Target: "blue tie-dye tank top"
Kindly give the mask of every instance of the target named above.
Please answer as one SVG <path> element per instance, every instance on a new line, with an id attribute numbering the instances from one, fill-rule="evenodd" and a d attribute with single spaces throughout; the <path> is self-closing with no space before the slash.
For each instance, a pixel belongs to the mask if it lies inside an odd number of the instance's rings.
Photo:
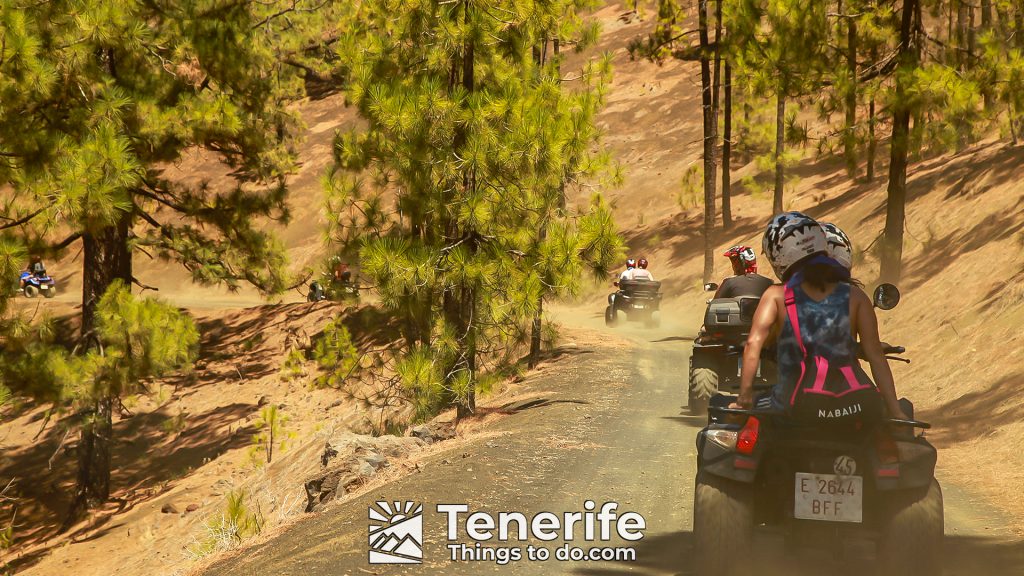
<path id="1" fill-rule="evenodd" d="M 849 284 L 839 283 L 829 295 L 819 302 L 811 299 L 799 285 L 793 288 L 802 338 L 809 358 L 817 355 L 825 358 L 833 365 L 850 365 L 856 363 L 856 345 L 851 333 L 849 310 L 851 289 Z M 772 408 L 779 410 L 786 410 L 793 390 L 800 376 L 800 367 L 803 357 L 787 314 L 784 320 L 777 344 L 778 381 L 771 392 Z"/>

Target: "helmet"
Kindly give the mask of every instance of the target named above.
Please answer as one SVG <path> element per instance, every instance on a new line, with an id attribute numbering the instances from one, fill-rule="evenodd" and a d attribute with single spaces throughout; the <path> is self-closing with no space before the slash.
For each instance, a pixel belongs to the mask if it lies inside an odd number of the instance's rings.
<path id="1" fill-rule="evenodd" d="M 848 236 L 837 226 L 831 223 L 821 223 L 826 235 L 828 255 L 834 259 L 847 269 L 851 269 L 853 261 L 853 249 L 852 244 Z"/>
<path id="2" fill-rule="evenodd" d="M 627 269 L 631 269 L 636 267 L 636 260 L 633 258 L 628 258 L 626 264 Z"/>
<path id="3" fill-rule="evenodd" d="M 743 245 L 734 245 L 727 250 L 723 255 L 729 258 L 733 265 L 738 274 L 741 269 L 745 273 L 757 273 L 756 255 L 751 247 Z"/>
<path id="4" fill-rule="evenodd" d="M 763 252 L 767 257 L 776 275 L 783 280 L 788 279 L 787 273 L 793 265 L 812 255 L 827 253 L 828 248 L 825 231 L 816 220 L 800 212 L 787 212 L 776 215 L 769 223 L 763 238 Z"/>
<path id="5" fill-rule="evenodd" d="M 641 257 L 638 261 L 637 263 L 638 267 L 642 269 L 646 269 L 647 268 L 649 264 L 646 258 Z"/>
<path id="6" fill-rule="evenodd" d="M 41 256 L 37 254 L 34 254 L 30 256 L 30 262 L 33 263 L 37 263 L 41 262 Z"/>

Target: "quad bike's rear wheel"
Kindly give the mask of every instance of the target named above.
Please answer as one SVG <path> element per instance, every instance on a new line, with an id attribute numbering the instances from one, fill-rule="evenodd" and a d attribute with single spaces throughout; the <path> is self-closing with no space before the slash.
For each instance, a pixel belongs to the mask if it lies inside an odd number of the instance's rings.
<path id="1" fill-rule="evenodd" d="M 718 374 L 713 370 L 709 368 L 693 368 L 691 364 L 689 379 L 689 395 L 688 406 L 689 410 L 692 415 L 701 415 L 706 414 L 710 398 L 717 393 L 719 381 Z"/>
<path id="2" fill-rule="evenodd" d="M 942 571 L 941 554 L 944 531 L 943 499 L 941 489 L 937 481 L 933 479 L 928 488 L 896 492 L 889 496 L 887 521 L 878 542 L 878 553 L 879 573 L 883 576 L 938 576 Z"/>
<path id="3" fill-rule="evenodd" d="M 40 290 L 35 286 L 27 283 L 24 287 L 24 295 L 29 298 L 33 298 L 37 296 Z"/>
<path id="4" fill-rule="evenodd" d="M 753 536 L 753 486 L 717 476 L 700 469 L 697 474 L 695 487 L 693 527 L 695 566 L 695 576 L 726 576 L 752 573 L 748 562 Z"/>
<path id="5" fill-rule="evenodd" d="M 610 305 L 606 307 L 605 314 L 605 320 L 606 326 L 610 327 L 614 327 L 617 323 L 617 313 L 615 309 Z"/>
<path id="6" fill-rule="evenodd" d="M 42 292 L 45 298 L 52 298 L 56 296 L 56 291 L 55 286 L 51 285 L 47 290 L 43 291 Z"/>

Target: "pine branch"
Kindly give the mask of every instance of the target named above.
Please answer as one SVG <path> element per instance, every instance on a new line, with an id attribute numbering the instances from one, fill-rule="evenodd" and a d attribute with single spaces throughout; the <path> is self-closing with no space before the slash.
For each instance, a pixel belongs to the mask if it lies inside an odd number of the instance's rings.
<path id="1" fill-rule="evenodd" d="M 49 205 L 41 208 L 17 220 L 12 220 L 4 216 L 0 216 L 5 220 L 9 220 L 9 222 L 2 225 L 0 225 L 0 230 L 8 229 L 26 224 L 37 216 L 41 214 L 54 205 L 56 203 L 52 203 Z"/>

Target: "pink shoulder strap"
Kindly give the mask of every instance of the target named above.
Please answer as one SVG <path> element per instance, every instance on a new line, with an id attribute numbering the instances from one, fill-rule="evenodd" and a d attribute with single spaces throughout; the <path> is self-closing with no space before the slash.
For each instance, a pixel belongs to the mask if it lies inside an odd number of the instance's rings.
<path id="1" fill-rule="evenodd" d="M 805 358 L 807 354 L 802 338 L 798 318 L 797 310 L 795 300 L 795 294 L 792 288 L 787 285 L 784 290 L 784 301 L 790 323 L 793 329 L 795 338 Z"/>

